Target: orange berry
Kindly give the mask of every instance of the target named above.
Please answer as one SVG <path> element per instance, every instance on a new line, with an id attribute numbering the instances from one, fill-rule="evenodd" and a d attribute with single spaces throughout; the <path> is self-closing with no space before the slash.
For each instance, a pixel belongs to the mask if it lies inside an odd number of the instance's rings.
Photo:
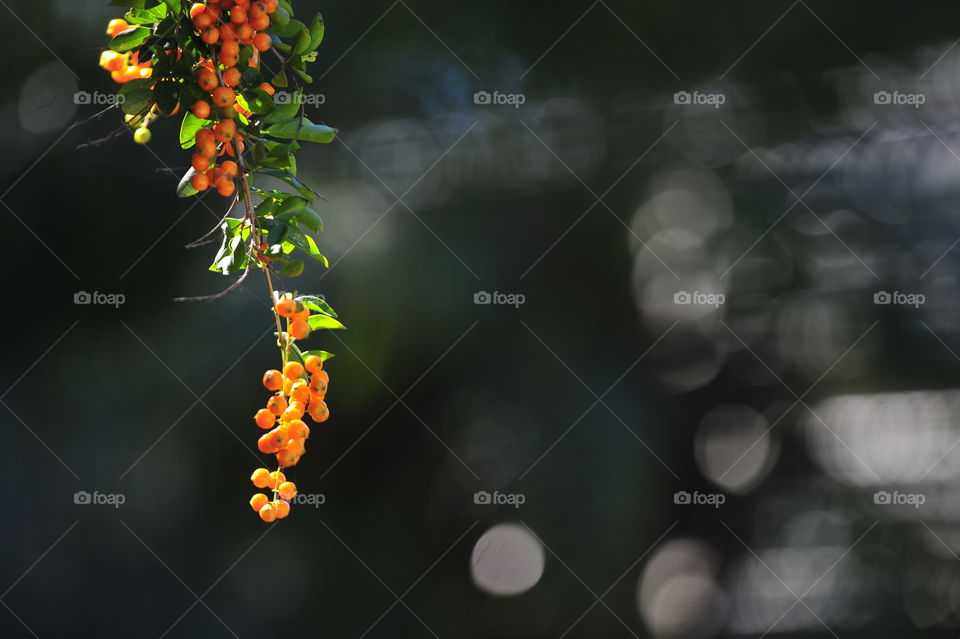
<path id="1" fill-rule="evenodd" d="M 274 369 L 272 369 L 265 372 L 263 378 L 263 384 L 268 390 L 273 391 L 281 390 L 283 378 L 281 372 Z"/>
<path id="2" fill-rule="evenodd" d="M 261 436 L 258 441 L 258 449 L 265 454 L 271 454 L 279 451 L 285 442 L 277 429 L 274 429 L 269 432 Z"/>
<path id="3" fill-rule="evenodd" d="M 247 11 L 242 7 L 238 6 L 231 9 L 230 14 L 230 21 L 236 25 L 240 25 L 247 22 Z"/>
<path id="4" fill-rule="evenodd" d="M 267 401 L 267 410 L 278 416 L 282 414 L 286 410 L 288 405 L 286 399 L 280 395 L 274 395 Z"/>
<path id="5" fill-rule="evenodd" d="M 290 505 L 287 501 L 279 500 L 274 502 L 274 504 L 277 514 L 277 519 L 282 519 L 288 516 L 290 512 Z"/>
<path id="6" fill-rule="evenodd" d="M 259 488 L 265 488 L 271 485 L 270 472 L 267 468 L 257 468 L 251 476 L 251 480 L 254 485 Z"/>
<path id="7" fill-rule="evenodd" d="M 251 499 L 249 503 L 254 510 L 259 512 L 262 507 L 268 503 L 269 499 L 265 494 L 261 493 L 256 493 Z"/>
<path id="8" fill-rule="evenodd" d="M 298 320 L 291 323 L 289 330 L 289 333 L 292 338 L 296 340 L 302 340 L 307 338 L 311 331 L 309 324 L 306 321 Z"/>
<path id="9" fill-rule="evenodd" d="M 120 33 L 127 30 L 130 26 L 125 20 L 121 19 L 114 19 L 109 21 L 107 29 L 107 34 L 114 37 Z"/>
<path id="10" fill-rule="evenodd" d="M 210 165 L 210 159 L 201 154 L 198 153 L 193 155 L 191 164 L 195 171 L 202 173 L 209 169 Z"/>
<path id="11" fill-rule="evenodd" d="M 258 427 L 265 430 L 272 429 L 276 420 L 276 415 L 267 409 L 259 409 L 255 415 L 255 421 Z"/>
<path id="12" fill-rule="evenodd" d="M 271 485 L 275 486 L 283 483 L 287 480 L 283 472 L 277 471 L 272 471 L 269 475 L 271 481 Z"/>
<path id="13" fill-rule="evenodd" d="M 230 87 L 237 86 L 241 80 L 241 74 L 239 70 L 234 67 L 232 67 L 223 72 L 223 81 L 226 86 Z"/>
<path id="14" fill-rule="evenodd" d="M 233 25 L 228 22 L 220 26 L 220 37 L 222 41 L 236 40 L 237 36 L 236 31 Z"/>
<path id="15" fill-rule="evenodd" d="M 280 484 L 278 488 L 278 493 L 284 500 L 288 500 L 292 499 L 297 494 L 295 483 L 287 481 Z"/>
<path id="16" fill-rule="evenodd" d="M 245 23 L 236 26 L 235 30 L 238 40 L 245 44 L 252 44 L 252 40 L 254 32 L 250 24 L 245 22 Z"/>
<path id="17" fill-rule="evenodd" d="M 215 44 L 219 39 L 220 35 L 217 27 L 211 24 L 209 24 L 201 29 L 201 38 L 206 44 L 211 45 Z M 209 20 L 209 15 L 205 13 L 203 16 Z"/>
<path id="18" fill-rule="evenodd" d="M 198 73 L 197 78 L 197 83 L 202 90 L 209 92 L 214 90 L 218 85 L 218 80 L 216 75 L 212 70 L 205 68 L 201 68 Z"/>
<path id="19" fill-rule="evenodd" d="M 276 458 L 280 466 L 285 467 L 295 466 L 298 462 L 300 457 L 294 450 L 283 449 L 276 454 Z"/>
<path id="20" fill-rule="evenodd" d="M 251 4 L 248 12 L 251 17 L 263 16 L 267 16 L 267 7 L 265 3 L 261 0 L 257 0 Z"/>
<path id="21" fill-rule="evenodd" d="M 288 379 L 298 379 L 304 376 L 304 368 L 299 362 L 293 361 L 289 361 L 284 365 L 283 372 L 284 376 Z"/>
<path id="22" fill-rule="evenodd" d="M 258 88 L 264 91 L 270 95 L 274 95 L 276 90 L 270 83 L 264 81 Z"/>
<path id="23" fill-rule="evenodd" d="M 238 167 L 236 163 L 232 161 L 225 161 L 220 164 L 220 168 L 223 174 L 232 177 L 236 177 L 239 171 Z"/>
<path id="24" fill-rule="evenodd" d="M 217 87 L 213 92 L 212 99 L 214 104 L 222 108 L 233 105 L 236 101 L 236 92 L 228 87 Z"/>
<path id="25" fill-rule="evenodd" d="M 324 369 L 316 373 L 311 377 L 310 384 L 310 388 L 316 391 L 320 394 L 324 394 L 327 392 L 329 383 L 329 374 Z"/>
<path id="26" fill-rule="evenodd" d="M 309 436 L 310 430 L 306 423 L 299 419 L 289 421 L 288 426 L 288 435 L 293 439 L 306 440 Z"/>
<path id="27" fill-rule="evenodd" d="M 267 34 L 262 32 L 255 35 L 253 39 L 253 46 L 259 51 L 264 52 L 269 50 L 272 46 L 272 38 Z M 260 24 L 266 23 L 266 26 L 269 26 L 269 18 L 264 17 L 257 22 Z M 252 21 L 251 22 L 251 26 L 258 30 L 265 28 L 265 26 L 259 26 Z"/>
<path id="28" fill-rule="evenodd" d="M 239 44 L 234 40 L 225 40 L 222 44 L 220 49 L 221 59 L 224 57 L 235 57 L 239 55 Z"/>
<path id="29" fill-rule="evenodd" d="M 305 447 L 304 440 L 300 438 L 291 438 L 284 447 L 283 451 L 289 451 L 298 457 L 303 455 L 306 451 Z"/>
<path id="30" fill-rule="evenodd" d="M 278 8 L 278 0 L 263 0 L 263 2 L 266 6 L 266 11 L 268 14 L 272 14 L 276 12 Z"/>
<path id="31" fill-rule="evenodd" d="M 290 379 L 285 379 L 284 382 L 282 391 L 284 395 L 289 396 L 293 386 L 296 380 Z"/>
<path id="32" fill-rule="evenodd" d="M 205 191 L 209 186 L 209 179 L 205 174 L 201 173 L 196 173 L 191 180 L 191 184 L 194 189 L 199 192 Z"/>
<path id="33" fill-rule="evenodd" d="M 234 183 L 230 178 L 222 177 L 216 181 L 216 187 L 218 192 L 221 196 L 228 197 L 233 195 L 236 187 Z"/>
<path id="34" fill-rule="evenodd" d="M 321 423 L 327 421 L 329 418 L 329 411 L 325 401 L 316 401 L 310 403 L 310 417 L 317 423 Z"/>
<path id="35" fill-rule="evenodd" d="M 227 143 L 231 141 L 236 134 L 236 124 L 231 120 L 221 120 L 214 128 L 215 137 L 220 142 Z M 224 89 L 232 94 L 233 94 L 233 90 L 222 87 L 219 89 Z M 224 97 L 222 93 L 220 97 Z"/>
<path id="36" fill-rule="evenodd" d="M 277 517 L 278 513 L 276 508 L 272 503 L 268 503 L 263 505 L 259 511 L 260 518 L 265 522 L 269 523 L 274 521 Z"/>
<path id="37" fill-rule="evenodd" d="M 323 360 L 319 356 L 313 355 L 308 355 L 304 360 L 304 364 L 306 371 L 312 374 L 316 373 L 323 369 Z"/>
<path id="38" fill-rule="evenodd" d="M 290 404 L 287 408 L 281 415 L 281 420 L 287 422 L 302 418 L 304 414 L 303 405 L 295 402 Z"/>
<path id="39" fill-rule="evenodd" d="M 195 102 L 192 108 L 193 115 L 200 119 L 206 119 L 209 117 L 211 109 L 209 104 L 206 101 L 200 100 Z"/>
<path id="40" fill-rule="evenodd" d="M 275 303 L 275 311 L 282 317 L 289 318 L 292 314 L 296 312 L 297 304 L 292 298 L 293 297 L 285 296 Z"/>
<path id="41" fill-rule="evenodd" d="M 308 401 L 309 397 L 309 385 L 303 382 L 295 382 L 291 388 L 290 395 L 293 400 L 304 402 Z"/>
<path id="42" fill-rule="evenodd" d="M 200 15 L 206 12 L 207 7 L 205 3 L 196 3 L 191 6 L 189 13 L 192 20 L 196 20 Z"/>

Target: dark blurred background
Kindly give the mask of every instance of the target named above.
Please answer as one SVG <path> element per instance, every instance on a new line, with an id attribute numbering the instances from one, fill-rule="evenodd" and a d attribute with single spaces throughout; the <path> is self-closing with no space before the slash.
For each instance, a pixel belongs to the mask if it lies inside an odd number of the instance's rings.
<path id="1" fill-rule="evenodd" d="M 121 13 L 94 0 L 1 0 L 6 87 L 0 99 L 0 221 L 6 248 L 7 341 L 0 394 L 7 521 L 0 528 L 0 636 L 269 637 L 955 637 L 960 619 L 958 308 L 960 141 L 960 8 L 949 2 L 477 2 L 296 2 L 300 15 L 323 11 L 328 33 L 314 68 L 310 117 L 340 128 L 339 141 L 300 153 L 301 177 L 326 196 L 320 245 L 331 261 L 284 285 L 326 296 L 350 330 L 314 335 L 310 346 L 331 350 L 331 420 L 313 431 L 307 456 L 289 474 L 303 494 L 288 520 L 268 527 L 248 508 L 250 472 L 260 464 L 252 415 L 267 397 L 259 377 L 277 361 L 262 277 L 215 304 L 171 302 L 175 296 L 213 294 L 229 281 L 207 270 L 217 247 L 183 248 L 217 224 L 224 199 L 178 200 L 173 191 L 190 155 L 177 147 L 178 120 L 155 123 L 149 148 L 135 147 L 128 133 L 89 147 L 121 126 L 117 112 L 69 129 L 99 111 L 113 84 L 97 64 L 107 20 Z M 123 305 L 74 303 L 79 292 L 123 295 Z"/>

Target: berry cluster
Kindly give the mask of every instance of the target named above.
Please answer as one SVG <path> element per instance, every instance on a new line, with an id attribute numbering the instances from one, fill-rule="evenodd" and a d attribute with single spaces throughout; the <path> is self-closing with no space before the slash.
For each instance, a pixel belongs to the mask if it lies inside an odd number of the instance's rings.
<path id="1" fill-rule="evenodd" d="M 252 114 L 244 105 L 238 102 L 236 88 L 242 83 L 241 61 L 241 46 L 252 47 L 252 51 L 247 51 L 246 62 L 247 68 L 257 68 L 260 63 L 259 55 L 272 47 L 272 38 L 262 31 L 271 25 L 271 15 L 278 11 L 278 0 L 211 0 L 191 6 L 189 15 L 199 36 L 212 50 L 211 58 L 201 59 L 196 78 L 197 85 L 210 98 L 196 101 L 190 109 L 195 118 L 209 122 L 195 133 L 196 150 L 190 162 L 195 173 L 191 179 L 191 186 L 200 193 L 213 186 L 224 197 L 232 196 L 235 191 L 234 179 L 238 176 L 237 164 L 227 160 L 214 167 L 216 157 L 240 155 L 244 152 L 244 141 L 237 128 L 236 120 L 239 115 L 245 122 Z M 258 88 L 272 95 L 275 91 L 271 84 L 264 82 Z"/>
<path id="2" fill-rule="evenodd" d="M 254 495 L 251 504 L 265 522 L 285 517 L 289 510 L 288 500 L 295 495 L 295 486 L 284 479 L 280 469 L 296 465 L 305 451 L 305 443 L 310 434 L 310 427 L 302 420 L 306 414 L 317 424 L 329 420 L 329 411 L 325 400 L 330 376 L 323 368 L 323 358 L 310 354 L 302 358 L 302 362 L 290 360 L 285 363 L 282 371 L 273 369 L 265 372 L 262 380 L 264 387 L 273 392 L 264 407 L 257 411 L 253 419 L 259 428 L 268 431 L 258 439 L 258 448 L 263 454 L 275 454 L 279 469 L 273 474 L 263 468 L 256 470 L 251 478 L 255 486 L 263 488 L 273 484 L 273 500 L 268 500 L 264 494 Z M 278 315 L 287 319 L 289 340 L 303 339 L 311 331 L 307 322 L 311 311 L 288 295 L 281 296 L 274 306 Z M 305 327 L 301 338 L 293 332 L 296 326 Z"/>

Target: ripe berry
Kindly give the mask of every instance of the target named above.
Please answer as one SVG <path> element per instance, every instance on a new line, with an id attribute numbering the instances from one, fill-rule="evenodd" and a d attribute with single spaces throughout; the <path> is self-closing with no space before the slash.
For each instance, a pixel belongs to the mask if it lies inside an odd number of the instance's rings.
<path id="1" fill-rule="evenodd" d="M 325 401 L 317 401 L 315 402 L 311 402 L 310 407 L 310 415 L 313 420 L 318 423 L 321 423 L 325 421 L 329 418 L 329 411 Z"/>
<path id="2" fill-rule="evenodd" d="M 107 34 L 113 37 L 125 31 L 129 28 L 129 24 L 125 20 L 121 19 L 114 19 L 109 21 L 107 29 Z"/>
<path id="3" fill-rule="evenodd" d="M 280 484 L 278 488 L 278 493 L 284 500 L 288 500 L 292 499 L 297 494 L 295 483 L 287 481 Z"/>
<path id="4" fill-rule="evenodd" d="M 216 181 L 216 187 L 219 194 L 225 197 L 228 197 L 233 195 L 235 191 L 235 185 L 233 181 L 226 177 L 222 177 Z"/>
<path id="5" fill-rule="evenodd" d="M 319 356 L 313 355 L 308 355 L 304 360 L 304 365 L 307 372 L 313 374 L 323 369 L 323 360 Z"/>
<path id="6" fill-rule="evenodd" d="M 295 466 L 298 462 L 300 457 L 294 450 L 283 449 L 277 453 L 276 458 L 280 466 L 285 467 Z"/>
<path id="7" fill-rule="evenodd" d="M 274 395 L 268 400 L 266 408 L 275 415 L 281 415 L 287 408 L 287 401 L 282 395 Z"/>
<path id="8" fill-rule="evenodd" d="M 200 100 L 195 102 L 192 108 L 193 115 L 200 119 L 207 119 L 209 116 L 211 111 L 210 106 L 206 101 Z"/>
<path id="9" fill-rule="evenodd" d="M 297 303 L 291 297 L 285 296 L 275 303 L 275 311 L 282 317 L 289 318 L 292 314 L 296 312 Z"/>
<path id="10" fill-rule="evenodd" d="M 215 25 L 210 24 L 203 28 L 201 34 L 201 38 L 206 44 L 211 45 L 215 44 L 220 38 L 219 30 Z M 208 14 L 204 14 L 204 17 L 209 18 Z"/>
<path id="11" fill-rule="evenodd" d="M 281 371 L 272 369 L 265 372 L 263 378 L 263 384 L 269 391 L 278 391 L 282 386 L 283 379 Z"/>
<path id="12" fill-rule="evenodd" d="M 217 88 L 218 81 L 217 80 L 217 74 L 204 66 L 197 74 L 197 85 L 205 91 L 212 91 Z"/>
<path id="13" fill-rule="evenodd" d="M 236 177 L 239 171 L 236 163 L 232 161 L 225 161 L 220 164 L 220 168 L 223 174 L 229 177 Z"/>
<path id="14" fill-rule="evenodd" d="M 259 512 L 262 507 L 266 505 L 269 501 L 268 497 L 262 493 L 256 493 L 251 499 L 249 503 L 254 510 Z"/>
<path id="15" fill-rule="evenodd" d="M 266 503 L 268 504 L 263 505 L 259 511 L 259 515 L 263 521 L 268 523 L 272 522 L 276 519 L 278 514 L 275 506 L 270 503 Z"/>
<path id="16" fill-rule="evenodd" d="M 282 500 L 274 501 L 274 505 L 277 513 L 277 519 L 282 519 L 289 515 L 290 511 L 290 506 L 288 502 Z"/>
<path id="17" fill-rule="evenodd" d="M 264 81 L 258 88 L 264 91 L 270 95 L 274 95 L 276 90 L 270 83 Z"/>
<path id="18" fill-rule="evenodd" d="M 239 55 L 239 44 L 234 40 L 225 40 L 222 44 L 220 50 L 221 60 L 226 57 L 235 57 Z"/>
<path id="19" fill-rule="evenodd" d="M 272 38 L 267 34 L 262 32 L 255 35 L 253 39 L 253 45 L 258 51 L 264 52 L 270 49 L 272 45 Z M 265 18 L 264 19 L 269 25 L 269 20 Z M 250 24 L 256 28 L 256 25 Z"/>
<path id="20" fill-rule="evenodd" d="M 198 191 L 206 191 L 210 186 L 210 180 L 207 176 L 202 173 L 196 173 L 190 180 L 190 185 Z"/>
<path id="21" fill-rule="evenodd" d="M 195 153 L 192 158 L 191 164 L 195 171 L 199 173 L 202 173 L 208 170 L 210 166 L 210 159 L 207 157 L 199 153 Z"/>
<path id="22" fill-rule="evenodd" d="M 261 436 L 258 441 L 258 448 L 262 453 L 269 454 L 278 452 L 284 442 L 278 438 L 278 434 L 274 431 L 271 431 Z"/>
<path id="23" fill-rule="evenodd" d="M 261 488 L 267 488 L 268 486 L 272 486 L 270 475 L 270 471 L 265 468 L 257 468 L 251 476 L 251 480 L 256 487 Z"/>
<path id="24" fill-rule="evenodd" d="M 304 376 L 304 368 L 299 362 L 293 361 L 289 361 L 284 365 L 283 372 L 284 376 L 288 379 L 299 379 Z"/>
<path id="25" fill-rule="evenodd" d="M 319 394 L 324 394 L 328 391 L 329 375 L 324 369 L 316 373 L 311 377 L 310 384 L 310 388 L 314 390 Z"/>
<path id="26" fill-rule="evenodd" d="M 302 418 L 304 414 L 303 405 L 295 402 L 290 404 L 286 410 L 281 415 L 281 420 L 287 422 Z"/>
<path id="27" fill-rule="evenodd" d="M 231 141 L 236 134 L 236 124 L 231 120 L 221 120 L 214 128 L 214 133 L 218 141 L 226 143 Z M 233 94 L 232 90 L 222 86 L 218 91 L 221 89 L 228 91 Z M 220 98 L 224 97 L 223 93 Z M 235 99 L 235 96 L 231 99 Z"/>
<path id="28" fill-rule="evenodd" d="M 212 98 L 215 105 L 222 108 L 233 105 L 236 101 L 236 92 L 228 87 L 217 87 L 213 92 Z"/>
<path id="29" fill-rule="evenodd" d="M 288 424 L 288 434 L 290 438 L 304 440 L 309 437 L 310 429 L 301 419 L 290 420 Z"/>
<path id="30" fill-rule="evenodd" d="M 283 483 L 287 480 L 283 472 L 277 471 L 273 471 L 269 474 L 272 484 L 270 485 L 278 485 Z"/>
<path id="31" fill-rule="evenodd" d="M 295 382 L 291 388 L 290 396 L 293 400 L 305 403 L 309 398 L 309 386 L 303 382 Z"/>
<path id="32" fill-rule="evenodd" d="M 259 409 L 255 415 L 255 421 L 258 427 L 265 430 L 273 428 L 276 420 L 276 415 L 267 409 Z"/>
<path id="33" fill-rule="evenodd" d="M 236 67 L 232 67 L 223 72 L 223 81 L 226 86 L 231 87 L 238 85 L 241 80 L 241 76 L 240 72 Z"/>
<path id="34" fill-rule="evenodd" d="M 247 13 L 245 9 L 241 6 L 237 6 L 232 8 L 230 12 L 230 21 L 236 25 L 240 25 L 247 22 Z"/>

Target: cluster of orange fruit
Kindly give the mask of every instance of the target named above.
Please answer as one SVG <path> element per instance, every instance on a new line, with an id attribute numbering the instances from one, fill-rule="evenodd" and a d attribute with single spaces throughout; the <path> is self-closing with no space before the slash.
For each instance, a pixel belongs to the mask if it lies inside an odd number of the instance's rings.
<path id="1" fill-rule="evenodd" d="M 152 59 L 140 64 L 138 51 L 131 53 L 120 53 L 110 50 L 106 50 L 101 54 L 99 64 L 104 69 L 108 71 L 115 82 L 122 84 L 138 79 L 150 78 L 152 74 Z M 124 19 L 113 19 L 108 23 L 107 34 L 114 37 L 131 27 Z"/>
<path id="2" fill-rule="evenodd" d="M 191 163 L 195 173 L 190 182 L 195 190 L 202 191 L 212 187 L 225 197 L 233 196 L 235 190 L 236 164 L 228 161 L 214 167 L 215 157 L 234 156 L 244 152 L 243 138 L 238 134 L 235 118 L 238 113 L 246 117 L 252 115 L 237 100 L 236 88 L 241 82 L 242 71 L 238 68 L 241 44 L 253 47 L 253 52 L 246 63 L 252 68 L 259 66 L 259 54 L 272 48 L 272 38 L 263 32 L 271 23 L 270 15 L 278 10 L 278 0 L 210 0 L 204 3 L 195 3 L 190 10 L 190 17 L 201 38 L 213 51 L 211 57 L 203 60 L 197 72 L 197 85 L 210 95 L 210 100 L 198 100 L 191 108 L 193 115 L 202 120 L 209 120 L 213 114 L 217 122 L 209 127 L 198 130 L 195 138 L 197 150 Z M 268 83 L 262 83 L 260 88 L 272 95 L 275 89 Z M 219 117 L 213 110 L 219 108 Z M 218 154 L 217 143 L 221 145 Z"/>
<path id="3" fill-rule="evenodd" d="M 290 513 L 290 505 L 289 500 L 293 499 L 296 494 L 296 487 L 293 482 L 289 482 L 280 470 L 271 472 L 264 468 L 259 468 L 251 475 L 251 480 L 256 487 L 261 488 L 272 487 L 274 497 L 272 501 L 265 493 L 257 493 L 250 500 L 251 507 L 258 512 L 262 520 L 266 522 L 271 522 L 277 519 L 285 518 Z"/>

